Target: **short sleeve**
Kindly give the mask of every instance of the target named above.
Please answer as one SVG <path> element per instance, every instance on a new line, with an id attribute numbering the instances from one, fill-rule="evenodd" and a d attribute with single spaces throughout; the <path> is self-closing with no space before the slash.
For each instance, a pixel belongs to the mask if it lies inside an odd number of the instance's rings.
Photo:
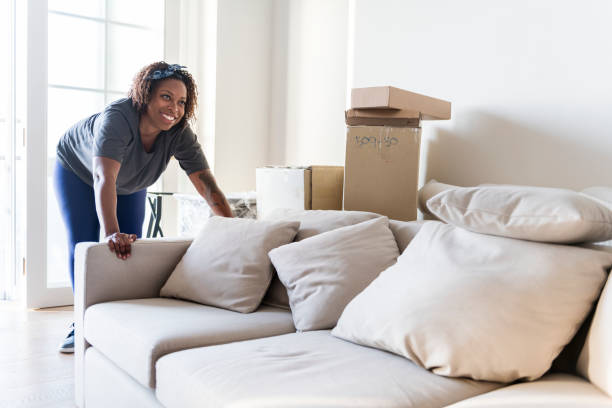
<path id="1" fill-rule="evenodd" d="M 189 175 L 197 171 L 205 170 L 209 168 L 206 158 L 194 132 L 187 125 L 177 137 L 173 152 L 174 156 L 178 161 L 182 169 Z"/>
<path id="2" fill-rule="evenodd" d="M 119 110 L 113 109 L 108 109 L 100 114 L 94 126 L 93 151 L 93 155 L 110 158 L 115 160 L 121 163 L 123 161 L 127 146 L 133 141 L 133 135 L 127 119 Z"/>

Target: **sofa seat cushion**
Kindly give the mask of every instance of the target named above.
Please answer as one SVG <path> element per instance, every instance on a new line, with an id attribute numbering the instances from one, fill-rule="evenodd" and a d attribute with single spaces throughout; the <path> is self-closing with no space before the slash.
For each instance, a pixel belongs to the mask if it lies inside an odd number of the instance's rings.
<path id="1" fill-rule="evenodd" d="M 567 374 L 550 374 L 535 382 L 519 383 L 471 398 L 452 405 L 452 408 L 486 407 L 513 408 L 562 408 L 566 407 L 595 408 L 612 407 L 612 399 L 591 383 L 581 378 Z"/>
<path id="2" fill-rule="evenodd" d="M 85 391 L 85 406 L 88 408 L 133 408 L 137 407 L 156 408 L 164 408 L 157 400 L 153 389 L 144 387 L 103 355 L 94 347 L 90 347 L 86 350 L 84 359 L 85 369 L 85 377 L 84 381 Z M 70 407 L 67 403 L 65 407 Z M 75 408 L 74 404 L 71 407 Z"/>
<path id="3" fill-rule="evenodd" d="M 406 359 L 387 352 L 361 346 L 332 337 L 329 331 L 310 331 L 223 345 L 187 350 L 163 356 L 157 363 L 157 398 L 166 408 L 214 407 L 439 407 L 495 389 L 501 384 L 438 376 L 414 364 Z"/>
<path id="4" fill-rule="evenodd" d="M 246 314 L 174 299 L 151 298 L 133 300 L 115 301 L 93 305 L 86 310 L 84 324 L 85 339 L 94 347 L 139 382 L 148 387 L 155 388 L 155 363 L 163 355 L 185 349 L 277 335 L 295 331 L 290 311 L 269 306 L 263 306 L 254 312 Z"/>

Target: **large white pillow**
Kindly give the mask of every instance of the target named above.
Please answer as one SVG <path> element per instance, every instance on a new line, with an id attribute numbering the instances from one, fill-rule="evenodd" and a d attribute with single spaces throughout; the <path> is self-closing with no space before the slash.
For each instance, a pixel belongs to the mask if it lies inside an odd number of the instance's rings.
<path id="1" fill-rule="evenodd" d="M 441 375 L 456 377 L 468 377 L 478 380 L 509 382 L 519 379 L 537 379 L 547 371 L 553 360 L 570 340 L 591 308 L 607 276 L 606 271 L 612 264 L 612 254 L 578 247 L 549 244 L 478 234 L 439 222 L 432 221 L 424 224 L 394 266 L 386 270 L 347 306 L 331 334 L 359 344 L 386 350 L 406 357 L 421 366 Z"/>
<path id="2" fill-rule="evenodd" d="M 584 194 L 564 189 L 506 185 L 484 185 L 476 187 L 458 187 L 440 192 L 427 201 L 427 208 L 441 220 L 474 232 L 542 242 L 561 243 L 596 242 L 612 239 L 612 210 L 602 203 Z"/>
<path id="3" fill-rule="evenodd" d="M 174 297 L 244 313 L 252 312 L 258 307 L 270 283 L 272 276 L 271 264 L 267 254 L 273 248 L 292 242 L 299 227 L 299 222 L 273 221 L 259 221 L 251 219 L 237 218 L 211 217 L 206 223 L 192 243 L 161 290 L 160 295 L 164 297 Z"/>
<path id="4" fill-rule="evenodd" d="M 366 287 L 382 271 L 396 262 L 399 252 L 395 239 L 388 226 L 388 217 L 381 217 L 358 224 L 344 227 L 274 249 L 269 255 L 281 281 L 287 289 L 293 318 L 296 329 L 303 331 L 333 328 L 347 303 Z"/>
<path id="5" fill-rule="evenodd" d="M 612 277 L 609 277 L 596 306 L 592 321 L 577 360 L 577 372 L 600 389 L 604 391 L 608 396 L 612 397 L 612 350 L 611 346 L 612 342 Z M 612 247 L 608 246 L 593 246 L 602 250 L 612 252 Z"/>
<path id="6" fill-rule="evenodd" d="M 369 212 L 353 211 L 325 210 L 302 210 L 281 208 L 273 210 L 265 219 L 267 220 L 300 221 L 300 227 L 294 241 L 300 241 L 318 234 L 346 226 L 352 225 L 381 216 L 378 214 Z M 280 281 L 275 272 L 272 281 L 262 303 L 278 307 L 289 309 L 289 301 L 286 289 Z"/>
<path id="7" fill-rule="evenodd" d="M 595 186 L 591 187 L 585 189 L 580 192 L 588 196 L 602 201 L 602 203 L 608 206 L 612 206 L 612 187 Z"/>

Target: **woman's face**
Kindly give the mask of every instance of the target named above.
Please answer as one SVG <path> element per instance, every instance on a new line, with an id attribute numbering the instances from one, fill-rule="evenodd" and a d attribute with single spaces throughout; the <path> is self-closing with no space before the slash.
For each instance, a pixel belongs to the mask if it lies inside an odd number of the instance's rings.
<path id="1" fill-rule="evenodd" d="M 172 78 L 160 81 L 154 90 L 150 101 L 147 105 L 145 113 L 151 125 L 160 130 L 168 130 L 173 126 L 180 122 L 185 112 L 185 108 L 187 97 L 187 90 L 185 85 L 182 81 Z"/>

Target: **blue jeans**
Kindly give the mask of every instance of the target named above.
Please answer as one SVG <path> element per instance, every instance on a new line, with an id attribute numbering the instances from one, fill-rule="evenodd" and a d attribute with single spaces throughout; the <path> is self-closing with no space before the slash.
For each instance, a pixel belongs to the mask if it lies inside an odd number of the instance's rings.
<path id="1" fill-rule="evenodd" d="M 96 211 L 94 190 L 71 171 L 63 167 L 57 160 L 54 175 L 54 185 L 60 210 L 67 232 L 68 242 L 69 270 L 72 287 L 74 292 L 74 249 L 76 244 L 80 242 L 99 242 L 100 226 Z M 131 194 L 117 196 L 117 215 L 120 231 L 124 233 L 136 234 L 140 239 L 145 213 L 146 188 Z"/>

